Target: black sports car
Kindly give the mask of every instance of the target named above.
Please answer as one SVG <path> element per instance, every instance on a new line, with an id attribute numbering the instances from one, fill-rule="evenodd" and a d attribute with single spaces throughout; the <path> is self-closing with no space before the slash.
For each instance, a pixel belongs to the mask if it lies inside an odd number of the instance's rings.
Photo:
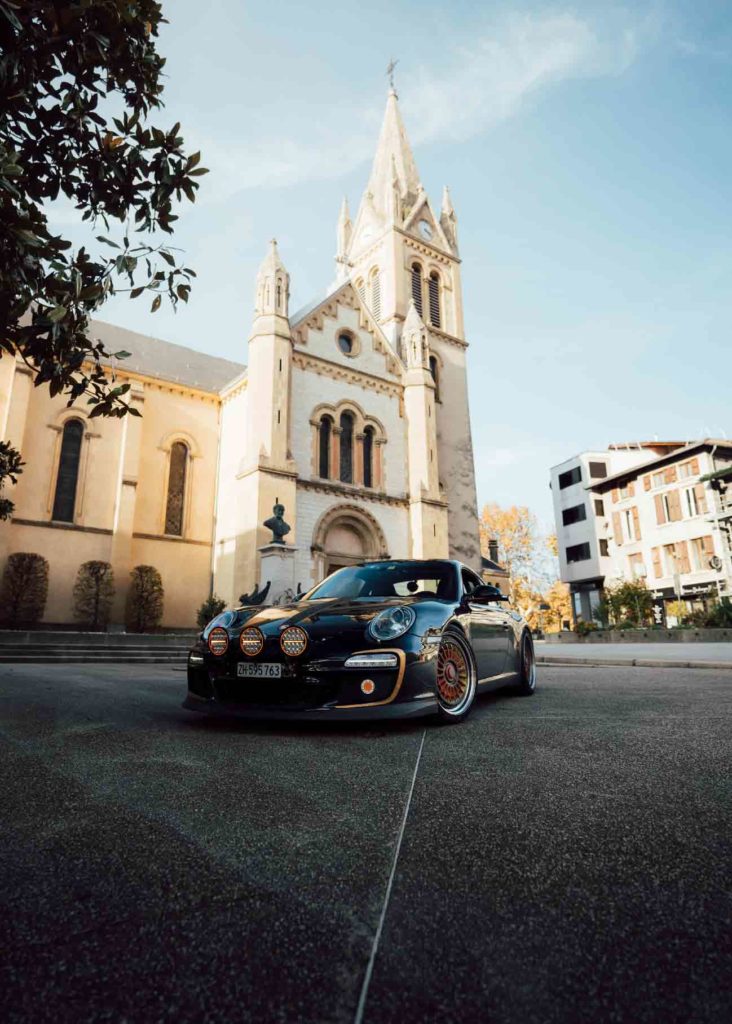
<path id="1" fill-rule="evenodd" d="M 232 714 L 255 718 L 336 719 L 415 716 L 436 713 L 449 722 L 466 717 L 479 691 L 510 685 L 521 695 L 533 694 L 536 679 L 534 649 L 530 630 L 522 617 L 507 606 L 505 596 L 457 561 L 392 560 L 371 562 L 338 570 L 296 602 L 283 607 L 242 607 L 219 614 L 203 631 L 188 657 L 188 694 L 183 706 L 194 711 Z"/>

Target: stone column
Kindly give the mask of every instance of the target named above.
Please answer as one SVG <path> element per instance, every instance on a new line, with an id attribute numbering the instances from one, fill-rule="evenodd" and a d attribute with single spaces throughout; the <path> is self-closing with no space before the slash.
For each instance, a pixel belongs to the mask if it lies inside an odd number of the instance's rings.
<path id="1" fill-rule="evenodd" d="M 123 436 L 120 453 L 120 461 L 110 558 L 115 578 L 115 594 L 110 621 L 110 630 L 118 630 L 124 625 L 126 600 L 129 586 L 129 574 L 132 568 L 132 547 L 142 433 L 142 417 L 125 416 L 123 423 Z M 128 398 L 140 411 L 144 400 L 144 388 L 140 383 L 133 382 Z"/>

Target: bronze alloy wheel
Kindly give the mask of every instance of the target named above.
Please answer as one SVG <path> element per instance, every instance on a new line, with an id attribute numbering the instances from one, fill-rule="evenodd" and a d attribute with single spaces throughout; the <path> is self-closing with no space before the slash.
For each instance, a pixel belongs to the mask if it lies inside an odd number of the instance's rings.
<path id="1" fill-rule="evenodd" d="M 536 686 L 536 663 L 534 647 L 532 638 L 529 632 L 525 631 L 522 637 L 521 644 L 521 659 L 519 679 L 517 687 L 517 692 L 522 695 L 529 696 L 534 693 Z"/>
<path id="2" fill-rule="evenodd" d="M 471 707 L 476 692 L 476 673 L 466 642 L 456 633 L 448 632 L 443 637 L 438 651 L 436 676 L 437 684 L 438 708 L 442 716 L 453 720 L 464 716 Z"/>

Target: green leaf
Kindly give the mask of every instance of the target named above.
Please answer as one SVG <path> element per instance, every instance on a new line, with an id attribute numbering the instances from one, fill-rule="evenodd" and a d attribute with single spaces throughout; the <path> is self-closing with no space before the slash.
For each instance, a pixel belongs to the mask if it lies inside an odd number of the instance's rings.
<path id="1" fill-rule="evenodd" d="M 118 359 L 122 359 L 129 358 L 132 354 L 124 350 L 120 350 L 120 351 L 113 353 L 114 357 Z"/>
<path id="2" fill-rule="evenodd" d="M 157 295 L 154 299 L 152 303 L 151 310 L 154 314 L 161 305 L 161 296 Z"/>
<path id="3" fill-rule="evenodd" d="M 57 305 L 47 314 L 50 321 L 55 323 L 61 321 L 66 316 L 68 311 L 66 306 L 61 305 Z"/>
<path id="4" fill-rule="evenodd" d="M 109 239 L 104 236 L 96 236 L 97 240 L 114 248 L 118 249 L 122 248 L 118 244 Z"/>
<path id="5" fill-rule="evenodd" d="M 175 260 L 173 256 L 168 252 L 164 250 L 160 250 L 160 254 L 165 261 L 171 266 L 175 266 Z"/>

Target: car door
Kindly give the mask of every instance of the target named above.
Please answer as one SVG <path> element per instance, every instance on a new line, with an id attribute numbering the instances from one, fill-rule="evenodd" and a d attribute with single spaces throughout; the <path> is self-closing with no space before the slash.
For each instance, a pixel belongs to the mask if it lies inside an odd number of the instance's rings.
<path id="1" fill-rule="evenodd" d="M 471 595 L 482 582 L 476 574 L 466 568 L 462 570 L 463 599 L 469 612 L 472 644 L 476 659 L 479 681 L 504 673 L 508 652 L 509 628 L 509 619 L 502 603 L 497 601 L 486 603 L 471 600 Z"/>

